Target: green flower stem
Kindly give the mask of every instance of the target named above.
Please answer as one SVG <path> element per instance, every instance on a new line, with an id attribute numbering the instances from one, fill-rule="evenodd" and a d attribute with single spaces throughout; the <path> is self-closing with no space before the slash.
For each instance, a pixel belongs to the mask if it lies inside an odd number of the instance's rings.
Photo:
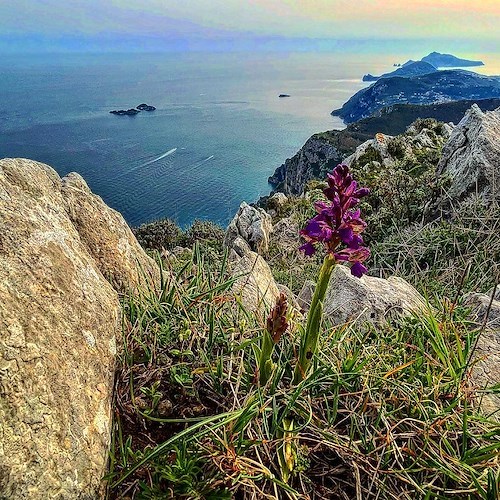
<path id="1" fill-rule="evenodd" d="M 259 360 L 259 382 L 261 386 L 264 386 L 268 381 L 272 371 L 272 364 L 271 357 L 274 347 L 274 343 L 272 338 L 267 329 L 264 333 L 262 341 L 261 352 Z"/>
<path id="2" fill-rule="evenodd" d="M 300 346 L 299 357 L 294 373 L 293 384 L 295 385 L 301 382 L 305 377 L 309 368 L 317 348 L 323 310 L 323 303 L 333 269 L 336 263 L 334 258 L 327 254 L 321 267 L 318 280 L 309 310 L 305 332 Z"/>

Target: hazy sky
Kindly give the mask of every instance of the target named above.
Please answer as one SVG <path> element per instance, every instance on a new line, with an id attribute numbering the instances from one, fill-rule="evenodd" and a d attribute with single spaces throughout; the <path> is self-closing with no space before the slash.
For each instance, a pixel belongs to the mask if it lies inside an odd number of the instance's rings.
<path id="1" fill-rule="evenodd" d="M 275 37 L 333 39 L 460 39 L 491 44 L 499 41 L 500 11 L 500 0 L 196 0 L 0 0 L 0 39 L 20 41 L 35 37 L 46 40 L 68 37 L 80 37 L 90 39 L 149 37 L 166 43 L 178 40 L 202 39 L 213 40 L 261 37 Z"/>

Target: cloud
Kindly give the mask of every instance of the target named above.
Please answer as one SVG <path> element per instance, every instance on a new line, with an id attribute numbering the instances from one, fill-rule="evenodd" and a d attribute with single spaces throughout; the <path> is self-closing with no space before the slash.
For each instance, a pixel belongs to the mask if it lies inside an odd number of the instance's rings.
<path id="1" fill-rule="evenodd" d="M 0 35 L 34 35 L 57 36 L 71 35 L 98 36 L 111 33 L 132 36 L 151 36 L 165 39 L 184 38 L 219 38 L 237 36 L 277 36 L 323 38 L 422 38 L 445 38 L 498 39 L 497 28 L 500 23 L 500 11 L 497 0 L 483 0 L 474 2 L 462 0 L 413 0 L 407 4 L 399 0 L 154 0 L 17 0 L 0 3 Z"/>

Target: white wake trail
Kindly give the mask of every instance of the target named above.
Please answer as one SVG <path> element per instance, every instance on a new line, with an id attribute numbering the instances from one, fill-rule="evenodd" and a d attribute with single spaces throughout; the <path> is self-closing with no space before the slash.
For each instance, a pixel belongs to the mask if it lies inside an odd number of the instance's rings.
<path id="1" fill-rule="evenodd" d="M 141 168 L 145 166 L 149 165 L 158 161 L 174 153 L 177 149 L 178 148 L 174 148 L 164 153 L 158 157 L 142 164 L 135 168 Z"/>

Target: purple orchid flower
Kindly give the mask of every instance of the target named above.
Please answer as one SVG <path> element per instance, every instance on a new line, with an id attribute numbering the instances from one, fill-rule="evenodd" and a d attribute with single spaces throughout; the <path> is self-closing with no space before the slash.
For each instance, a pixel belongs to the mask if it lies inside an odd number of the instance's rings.
<path id="1" fill-rule="evenodd" d="M 366 229 L 366 222 L 361 219 L 360 210 L 355 208 L 363 197 L 369 194 L 369 190 L 365 188 L 359 188 L 357 182 L 352 178 L 347 165 L 339 164 L 327 177 L 328 187 L 323 191 L 329 202 L 318 201 L 314 205 L 317 215 L 311 219 L 300 233 L 307 242 L 299 248 L 309 257 L 315 253 L 317 244 L 322 244 L 326 249 L 327 253 L 337 261 L 349 262 L 351 266 L 351 273 L 355 276 L 360 277 L 367 272 L 367 268 L 362 264 L 370 255 L 369 249 L 363 246 L 363 240 L 360 234 Z M 346 248 L 338 249 L 343 244 Z"/>

